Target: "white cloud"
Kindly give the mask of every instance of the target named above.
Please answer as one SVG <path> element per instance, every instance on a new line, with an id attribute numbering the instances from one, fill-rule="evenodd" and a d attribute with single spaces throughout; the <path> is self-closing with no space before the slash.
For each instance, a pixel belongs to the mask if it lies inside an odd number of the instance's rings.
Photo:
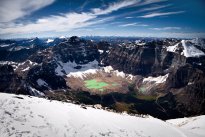
<path id="1" fill-rule="evenodd" d="M 53 3 L 55 1 L 53 0 L 1 0 L 0 3 L 0 17 L 1 21 L 0 22 L 9 22 L 22 17 L 42 8 Z"/>
<path id="2" fill-rule="evenodd" d="M 109 5 L 106 9 L 96 8 L 92 9 L 93 14 L 98 15 L 103 15 L 108 14 L 110 13 L 126 7 L 130 6 L 139 2 L 139 0 L 128 0 L 130 1 L 125 0 L 124 1 L 116 2 Z"/>
<path id="3" fill-rule="evenodd" d="M 123 27 L 134 26 L 138 23 L 129 23 L 127 24 L 120 25 L 118 26 Z"/>
<path id="4" fill-rule="evenodd" d="M 1 35 L 12 34 L 16 33 L 17 34 L 36 33 L 53 31 L 54 32 L 59 32 L 72 31 L 70 30 L 86 27 L 95 24 L 97 24 L 102 23 L 113 19 L 116 17 L 106 17 L 99 19 L 99 16 L 102 15 L 108 14 L 112 12 L 126 7 L 136 3 L 139 1 L 137 0 L 132 0 L 128 1 L 124 0 L 125 1 L 121 1 L 108 5 L 108 7 L 104 9 L 98 8 L 92 9 L 91 12 L 86 12 L 78 13 L 72 12 L 74 13 L 69 13 L 53 16 L 55 15 L 47 17 L 38 19 L 36 22 L 32 22 L 27 24 L 18 24 L 12 23 L 12 25 L 7 25 L 7 27 L 1 27 L 0 29 L 0 33 Z M 25 14 L 21 14 L 22 17 Z M 36 9 L 38 8 L 33 8 Z M 14 19 L 17 17 L 13 18 Z"/>
<path id="5" fill-rule="evenodd" d="M 76 29 L 73 31 L 91 31 L 100 30 L 104 30 L 105 28 L 100 27 L 98 28 L 86 28 Z"/>
<path id="6" fill-rule="evenodd" d="M 129 16 L 124 18 L 129 19 L 133 18 L 135 17 L 131 17 Z"/>
<path id="7" fill-rule="evenodd" d="M 100 16 L 102 15 L 106 15 L 118 10 L 125 8 L 136 6 L 143 6 L 149 4 L 160 2 L 162 1 L 160 0 L 126 0 L 122 0 L 117 2 L 102 7 L 104 8 L 96 8 L 92 9 L 88 12 L 84 12 L 78 13 L 75 12 L 62 14 L 60 15 L 53 15 L 46 17 L 37 19 L 37 21 L 24 23 L 17 23 L 11 22 L 4 24 L 6 23 L 0 23 L 0 35 L 2 36 L 6 36 L 18 34 L 36 34 L 49 33 L 53 32 L 52 35 L 53 33 L 62 32 L 72 32 L 72 30 L 77 29 L 81 29 L 98 24 L 101 24 L 105 22 L 113 20 L 120 17 L 125 17 L 125 15 L 115 15 L 117 16 L 108 17 Z M 10 2 L 5 1 L 3 5 L 8 8 L 10 6 L 15 5 L 12 12 L 8 10 L 8 14 L 12 14 L 13 16 L 6 17 L 2 17 L 5 16 L 2 11 L 6 11 L 7 10 L 3 9 L 0 8 L 0 17 L 3 18 L 3 21 L 12 21 L 19 18 L 24 17 L 24 16 L 32 13 L 33 12 L 54 2 L 54 0 L 44 0 L 44 2 L 42 2 L 35 0 L 12 0 L 16 4 L 5 4 Z M 135 23 L 128 23 L 126 24 L 118 25 L 122 27 L 137 26 L 149 26 L 145 24 Z M 175 12 L 169 12 L 165 14 L 179 14 Z M 166 6 L 157 6 L 159 7 L 155 7 L 155 9 L 164 7 Z M 152 10 L 147 8 L 148 9 L 144 9 L 145 11 Z M 114 22 L 113 24 L 119 24 L 115 22 Z M 160 16 L 158 15 L 151 15 L 154 16 Z M 3 6 L 1 5 L 0 5 L 1 8 Z M 12 13 L 15 12 L 16 10 L 16 13 Z M 129 16 L 131 18 L 128 14 L 127 17 Z M 9 8 L 12 9 L 12 7 Z"/>
<path id="8" fill-rule="evenodd" d="M 145 18 L 149 18 L 161 16 L 171 15 L 184 13 L 186 11 L 179 11 L 175 12 L 163 12 L 159 13 L 161 12 L 152 13 L 141 16 L 138 17 Z"/>
<path id="9" fill-rule="evenodd" d="M 182 28 L 178 27 L 165 27 L 161 28 L 150 28 L 150 29 L 159 31 L 172 30 L 180 30 Z"/>
<path id="10" fill-rule="evenodd" d="M 171 6 L 171 4 L 168 4 L 168 5 L 154 6 L 146 8 L 144 8 L 138 11 L 141 12 L 148 11 L 161 9 L 167 7 Z"/>
<path id="11" fill-rule="evenodd" d="M 205 37 L 205 33 L 203 32 L 186 32 L 188 33 L 183 32 L 179 33 L 181 32 L 170 32 L 166 33 L 161 33 L 157 34 L 161 36 L 161 37 L 165 37 L 180 38 L 195 38 L 200 37 L 204 38 Z"/>
<path id="12" fill-rule="evenodd" d="M 59 16 L 52 16 L 45 18 L 38 19 L 35 23 L 30 23 L 26 25 L 20 24 L 17 25 L 17 24 L 13 27 L 8 28 L 0 29 L 1 32 L 0 33 L 8 34 L 9 33 L 33 33 L 37 32 L 56 31 L 60 32 L 64 31 L 68 31 L 72 29 L 86 26 L 90 23 L 85 23 L 88 21 L 92 19 L 96 18 L 96 16 L 85 13 L 77 14 L 79 13 L 69 13 Z"/>
<path id="13" fill-rule="evenodd" d="M 129 23 L 125 24 L 119 25 L 119 27 L 123 27 L 136 26 L 149 26 L 146 24 L 134 23 Z"/>

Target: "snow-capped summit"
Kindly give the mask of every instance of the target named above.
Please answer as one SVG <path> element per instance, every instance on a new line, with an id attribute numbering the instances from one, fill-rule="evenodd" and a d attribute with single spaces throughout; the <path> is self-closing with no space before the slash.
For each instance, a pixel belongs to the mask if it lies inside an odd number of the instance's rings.
<path id="1" fill-rule="evenodd" d="M 192 42 L 187 40 L 182 40 L 181 42 L 184 49 L 183 51 L 183 55 L 187 57 L 195 57 L 204 56 L 205 54 L 204 52 L 196 48 L 193 44 L 194 43 L 190 43 Z"/>
<path id="2" fill-rule="evenodd" d="M 48 43 L 50 43 L 54 41 L 53 39 L 49 39 L 45 42 Z"/>
<path id="3" fill-rule="evenodd" d="M 169 46 L 167 47 L 167 51 L 172 52 L 180 52 L 180 54 L 186 57 L 196 57 L 205 56 L 205 53 L 194 45 L 196 44 L 192 42 L 194 41 L 188 40 L 182 40 L 178 43 L 177 43 L 173 46 Z"/>
<path id="4" fill-rule="evenodd" d="M 61 39 L 65 39 L 67 37 L 63 36 L 58 37 Z"/>

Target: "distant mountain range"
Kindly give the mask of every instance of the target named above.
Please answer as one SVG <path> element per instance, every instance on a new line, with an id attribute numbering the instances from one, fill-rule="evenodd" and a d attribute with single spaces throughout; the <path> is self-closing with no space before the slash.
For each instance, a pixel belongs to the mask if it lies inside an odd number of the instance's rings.
<path id="1" fill-rule="evenodd" d="M 186 116 L 193 116 L 205 113 L 205 39 L 192 39 L 188 40 L 176 39 L 136 38 L 105 38 L 98 37 L 91 39 L 87 37 L 82 38 L 75 36 L 68 38 L 64 37 L 43 39 L 38 38 L 30 39 L 6 40 L 0 40 L 0 92 L 23 94 L 44 97 L 64 101 L 69 99 L 77 103 L 81 103 L 89 105 L 100 104 L 104 107 L 120 112 L 126 111 L 133 114 L 148 114 L 163 119 L 176 118 Z"/>

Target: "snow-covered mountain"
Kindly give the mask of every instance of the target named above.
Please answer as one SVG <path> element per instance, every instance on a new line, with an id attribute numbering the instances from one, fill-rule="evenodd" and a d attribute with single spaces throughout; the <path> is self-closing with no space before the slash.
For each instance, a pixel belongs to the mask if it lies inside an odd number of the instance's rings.
<path id="1" fill-rule="evenodd" d="M 65 103 L 57 101 L 52 101 L 40 98 L 20 95 L 16 95 L 10 94 L 0 93 L 0 136 L 3 137 L 34 137 L 38 136 L 43 137 L 49 136 L 47 137 L 89 137 L 93 136 L 100 137 L 201 137 L 205 136 L 204 124 L 205 116 L 198 117 L 194 125 L 191 125 L 191 127 L 196 128 L 201 131 L 199 134 L 194 130 L 188 128 L 184 128 L 179 126 L 175 126 L 169 123 L 177 123 L 172 120 L 168 123 L 158 119 L 148 116 L 141 117 L 137 116 L 132 116 L 125 114 L 119 114 L 89 107 L 81 106 L 70 103 Z"/>
<path id="2" fill-rule="evenodd" d="M 196 44 L 200 46 L 202 45 L 197 42 L 199 41 L 195 42 L 194 40 L 182 40 L 176 44 L 172 46 L 168 46 L 167 49 L 167 51 L 173 52 L 177 52 L 182 53 L 180 54 L 188 58 L 189 57 L 196 57 L 205 56 L 205 54 L 202 50 L 198 49 L 195 45 Z"/>

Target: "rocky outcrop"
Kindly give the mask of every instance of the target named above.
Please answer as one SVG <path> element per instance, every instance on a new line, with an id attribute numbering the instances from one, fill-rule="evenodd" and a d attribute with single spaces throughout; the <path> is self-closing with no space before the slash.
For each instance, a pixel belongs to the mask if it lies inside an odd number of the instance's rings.
<path id="1" fill-rule="evenodd" d="M 15 74 L 13 69 L 12 66 L 8 65 L 1 65 L 0 68 L 0 91 L 3 92 L 10 93 L 25 94 L 29 94 L 29 93 L 24 87 L 24 82 L 21 77 L 20 77 L 16 74 Z"/>
<path id="2" fill-rule="evenodd" d="M 71 61 L 71 62 L 75 62 L 78 64 L 87 64 L 87 63 L 95 60 L 99 60 L 100 55 L 99 53 L 96 45 L 90 41 L 87 41 L 79 38 L 75 36 L 72 36 L 68 41 L 60 43 L 59 45 L 52 48 L 52 50 L 53 56 L 54 56 L 59 60 L 60 60 L 65 63 Z"/>
<path id="3" fill-rule="evenodd" d="M 41 65 L 36 66 L 31 69 L 30 70 L 27 75 L 26 81 L 33 87 L 38 90 L 43 92 L 44 90 L 48 90 L 67 89 L 66 82 L 64 78 L 55 74 L 55 70 L 56 64 L 53 62 L 47 62 L 49 63 L 44 63 Z M 45 81 L 46 85 L 42 86 L 41 84 L 40 86 L 38 82 L 36 82 L 40 79 L 44 81 Z"/>
<path id="4" fill-rule="evenodd" d="M 205 88 L 205 73 L 201 70 L 197 68 L 194 68 L 192 65 L 188 64 L 186 65 L 178 68 L 178 69 L 171 72 L 169 77 L 166 82 L 167 87 L 167 89 L 168 87 L 175 97 L 177 101 L 177 106 L 178 110 L 182 112 L 185 115 L 191 114 L 193 115 L 200 114 L 204 114 L 205 91 L 204 86 Z"/>
<path id="5" fill-rule="evenodd" d="M 95 44 L 88 40 L 84 40 L 79 38 L 79 37 L 74 36 L 72 37 L 66 41 L 60 43 L 59 45 L 47 48 L 47 49 L 40 51 L 36 54 L 33 54 L 29 59 L 34 62 L 38 62 L 38 65 L 30 69 L 26 77 L 26 81 L 36 89 L 43 92 L 50 90 L 66 90 L 70 88 L 66 85 L 66 72 L 69 71 L 77 69 L 81 69 L 81 65 L 87 64 L 87 63 L 95 61 L 99 61 L 100 57 L 97 47 Z M 37 82 L 39 79 L 43 80 L 46 84 L 46 86 L 39 85 Z M 68 66 L 71 65 L 74 64 L 77 66 Z"/>
<path id="6" fill-rule="evenodd" d="M 167 52 L 164 48 L 163 43 L 151 42 L 143 46 L 141 45 L 123 46 L 119 46 L 115 48 L 112 48 L 108 55 L 103 59 L 103 63 L 109 65 L 113 66 L 114 69 L 117 69 L 123 71 L 123 72 L 135 75 L 141 75 L 145 76 L 149 75 L 153 75 L 166 74 L 165 70 L 169 68 L 173 65 L 175 66 L 178 65 L 184 64 L 186 61 L 186 59 L 179 55 L 169 52 Z"/>

